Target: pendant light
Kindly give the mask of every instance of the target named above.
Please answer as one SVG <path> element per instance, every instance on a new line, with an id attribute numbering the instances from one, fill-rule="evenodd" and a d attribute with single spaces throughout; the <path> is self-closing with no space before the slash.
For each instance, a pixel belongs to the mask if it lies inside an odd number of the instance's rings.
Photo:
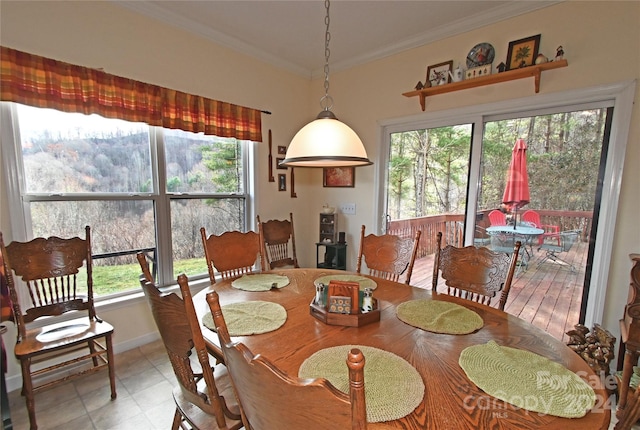
<path id="1" fill-rule="evenodd" d="M 339 121 L 331 110 L 334 101 L 329 94 L 329 59 L 330 53 L 329 46 L 330 36 L 329 27 L 330 19 L 329 14 L 330 0 L 325 0 L 326 15 L 325 47 L 324 83 L 325 95 L 320 99 L 320 104 L 323 109 L 318 115 L 316 119 L 299 130 L 289 145 L 284 160 L 279 165 L 294 167 L 348 167 L 369 165 L 373 164 L 368 158 L 363 143 L 355 132 L 345 124 Z"/>

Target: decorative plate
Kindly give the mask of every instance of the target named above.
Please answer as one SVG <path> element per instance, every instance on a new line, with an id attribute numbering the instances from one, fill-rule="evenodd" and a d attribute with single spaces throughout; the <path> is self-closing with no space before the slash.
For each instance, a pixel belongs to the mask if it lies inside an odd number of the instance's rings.
<path id="1" fill-rule="evenodd" d="M 494 59 L 495 55 L 494 47 L 488 43 L 479 43 L 471 49 L 467 57 L 466 61 L 466 65 L 468 69 L 492 63 Z"/>

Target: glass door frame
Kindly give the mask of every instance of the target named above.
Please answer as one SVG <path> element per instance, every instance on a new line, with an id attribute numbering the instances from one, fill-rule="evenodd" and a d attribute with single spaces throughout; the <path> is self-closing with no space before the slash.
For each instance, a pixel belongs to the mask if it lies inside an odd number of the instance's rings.
<path id="1" fill-rule="evenodd" d="M 408 130 L 434 128 L 469 123 L 473 125 L 470 159 L 469 185 L 465 219 L 465 245 L 472 244 L 474 234 L 476 206 L 480 182 L 480 161 L 484 122 L 498 118 L 539 115 L 579 109 L 614 107 L 613 117 L 600 204 L 599 221 L 594 250 L 594 264 L 591 276 L 586 310 L 583 323 L 589 327 L 603 320 L 606 293 L 624 161 L 635 92 L 635 80 L 613 84 L 541 95 L 433 112 L 380 122 L 380 149 L 374 186 L 377 191 L 374 204 L 376 216 L 373 223 L 375 231 L 382 232 L 385 227 L 389 153 L 391 134 Z"/>

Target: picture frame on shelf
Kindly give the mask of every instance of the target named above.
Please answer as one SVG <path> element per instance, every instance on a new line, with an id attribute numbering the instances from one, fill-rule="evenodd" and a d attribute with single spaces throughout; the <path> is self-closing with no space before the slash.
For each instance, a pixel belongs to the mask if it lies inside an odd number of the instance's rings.
<path id="1" fill-rule="evenodd" d="M 323 168 L 323 187 L 355 187 L 355 167 L 329 167 L 327 168 Z"/>
<path id="2" fill-rule="evenodd" d="M 513 41 L 509 43 L 506 65 L 507 65 L 507 70 L 512 70 L 529 66 L 534 65 L 535 60 L 538 55 L 541 36 L 540 34 Z"/>
<path id="3" fill-rule="evenodd" d="M 278 169 L 285 170 L 288 168 L 285 166 L 281 165 L 281 164 L 284 160 L 284 158 L 276 158 L 276 168 Z"/>
<path id="4" fill-rule="evenodd" d="M 452 60 L 430 66 L 428 66 L 427 70 L 426 81 L 430 82 L 432 87 L 446 84 L 451 82 L 451 78 L 449 72 L 453 71 L 453 60 Z"/>
<path id="5" fill-rule="evenodd" d="M 286 174 L 278 174 L 278 191 L 286 191 Z"/>

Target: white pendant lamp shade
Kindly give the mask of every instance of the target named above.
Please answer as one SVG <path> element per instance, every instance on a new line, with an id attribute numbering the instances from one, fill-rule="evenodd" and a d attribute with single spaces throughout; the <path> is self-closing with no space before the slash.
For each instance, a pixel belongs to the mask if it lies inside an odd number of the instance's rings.
<path id="1" fill-rule="evenodd" d="M 369 165 L 373 163 L 368 159 L 366 151 L 362 142 L 358 136 L 350 127 L 336 119 L 330 111 L 323 111 L 317 118 L 299 130 L 292 140 L 287 150 L 285 158 L 281 164 L 286 166 L 297 167 L 343 167 Z"/>
<path id="2" fill-rule="evenodd" d="M 331 38 L 329 31 L 330 16 L 329 12 L 330 6 L 330 0 L 325 0 L 326 15 L 325 20 L 325 65 L 324 69 L 325 75 L 324 84 L 325 94 L 321 99 L 322 110 L 316 119 L 299 130 L 292 140 L 286 152 L 285 158 L 279 165 L 291 167 L 352 167 L 369 165 L 373 164 L 368 158 L 363 143 L 355 132 L 349 127 L 338 120 L 331 110 L 333 100 L 329 94 L 329 42 Z"/>

